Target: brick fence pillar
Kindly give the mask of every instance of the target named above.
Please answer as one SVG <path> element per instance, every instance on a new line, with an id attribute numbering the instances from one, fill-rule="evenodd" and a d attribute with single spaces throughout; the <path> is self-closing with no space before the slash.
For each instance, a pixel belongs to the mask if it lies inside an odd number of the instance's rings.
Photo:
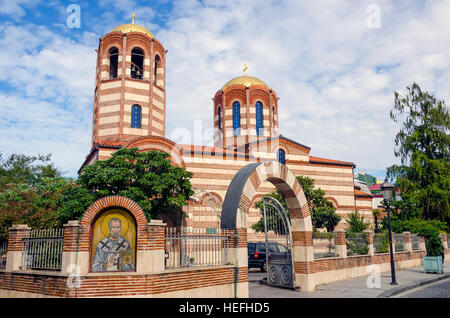
<path id="1" fill-rule="evenodd" d="M 147 230 L 147 241 L 140 246 L 137 247 L 136 260 L 136 271 L 139 273 L 155 273 L 165 271 L 165 234 L 166 224 L 161 220 L 151 220 L 147 225 L 146 232 Z"/>
<path id="2" fill-rule="evenodd" d="M 8 246 L 7 258 L 6 267 L 6 271 L 9 272 L 15 271 L 21 269 L 23 254 L 22 247 L 23 249 L 22 239 L 30 236 L 31 229 L 28 225 L 20 224 L 15 224 L 9 229 Z"/>
<path id="3" fill-rule="evenodd" d="M 409 232 L 403 232 L 402 235 L 403 233 L 404 244 L 405 252 L 412 252 L 412 246 L 411 237 L 411 233 Z"/>
<path id="4" fill-rule="evenodd" d="M 345 231 L 343 230 L 335 230 L 334 232 L 335 246 L 336 253 L 338 257 L 345 258 L 347 257 L 346 236 Z"/>
<path id="5" fill-rule="evenodd" d="M 364 233 L 366 233 L 367 237 L 367 240 L 369 247 L 368 255 L 373 256 L 374 254 L 374 244 L 373 246 L 374 238 L 374 232 L 369 230 L 365 230 Z"/>
<path id="6" fill-rule="evenodd" d="M 444 248 L 446 249 L 448 248 L 448 244 L 447 237 L 445 233 L 441 233 L 440 235 L 442 242 Z"/>
<path id="7" fill-rule="evenodd" d="M 419 250 L 424 251 L 426 251 L 426 248 L 425 237 L 421 236 L 419 236 Z"/>
<path id="8" fill-rule="evenodd" d="M 79 248 L 79 244 L 80 222 L 76 220 L 72 220 L 63 225 L 64 230 L 63 235 L 62 261 L 61 266 L 61 272 L 64 274 L 70 274 L 76 272 L 80 274 L 86 274 L 89 270 L 89 261 L 87 257 L 86 261 L 80 254 Z"/>

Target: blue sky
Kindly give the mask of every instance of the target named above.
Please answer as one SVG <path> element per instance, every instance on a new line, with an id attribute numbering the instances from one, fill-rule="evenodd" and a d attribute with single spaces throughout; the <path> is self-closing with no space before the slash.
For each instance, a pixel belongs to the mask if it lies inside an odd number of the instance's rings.
<path id="1" fill-rule="evenodd" d="M 411 0 L 395 1 L 336 0 L 322 1 L 272 1 L 268 0 L 224 1 L 215 0 L 149 1 L 122 0 L 80 1 L 0 0 L 0 150 L 5 156 L 12 153 L 41 154 L 51 153 L 55 164 L 69 176 L 74 176 L 91 148 L 91 128 L 97 40 L 120 23 L 130 23 L 132 13 L 136 12 L 136 23 L 148 27 L 168 50 L 166 83 L 167 97 L 166 137 L 182 143 L 174 133 L 180 127 L 193 131 L 195 121 L 202 120 L 204 129 L 212 126 L 212 98 L 217 90 L 230 79 L 241 74 L 243 65 L 249 65 L 248 75 L 259 77 L 275 90 L 279 96 L 280 130 L 282 134 L 312 148 L 311 155 L 354 162 L 358 169 L 383 178 L 386 167 L 399 161 L 394 157 L 394 136 L 399 127 L 389 119 L 389 111 L 393 105 L 393 91 L 405 92 L 408 85 L 415 81 L 424 89 L 434 94 L 440 99 L 449 100 L 450 70 L 449 66 L 450 46 L 450 0 L 416 1 Z M 70 4 L 80 5 L 81 28 L 67 28 L 67 9 Z M 371 24 L 372 10 L 368 10 L 374 3 L 379 9 L 379 28 Z"/>

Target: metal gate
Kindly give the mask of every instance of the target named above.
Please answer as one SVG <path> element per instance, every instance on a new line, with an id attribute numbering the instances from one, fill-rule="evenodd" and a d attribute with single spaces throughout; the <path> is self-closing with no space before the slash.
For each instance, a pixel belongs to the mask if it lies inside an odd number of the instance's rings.
<path id="1" fill-rule="evenodd" d="M 286 211 L 279 201 L 272 197 L 263 197 L 263 205 L 266 247 L 266 259 L 267 279 L 268 285 L 290 288 L 294 288 L 293 260 L 292 255 L 292 236 L 290 222 L 288 217 Z"/>

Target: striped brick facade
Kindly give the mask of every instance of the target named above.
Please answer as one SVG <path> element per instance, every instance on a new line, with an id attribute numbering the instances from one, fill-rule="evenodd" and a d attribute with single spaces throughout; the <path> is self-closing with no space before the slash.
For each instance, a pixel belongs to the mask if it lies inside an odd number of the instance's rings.
<path id="1" fill-rule="evenodd" d="M 244 144 L 262 139 L 273 137 L 278 131 L 278 98 L 275 92 L 264 85 L 257 84 L 247 87 L 239 83 L 225 87 L 217 92 L 213 98 L 214 104 L 213 117 L 215 136 L 215 146 L 227 149 L 233 149 Z M 233 125 L 233 102 L 240 102 L 240 132 L 239 136 L 234 136 Z M 256 126 L 256 102 L 262 102 L 262 113 L 263 131 L 260 136 L 257 135 Z M 221 110 L 220 126 L 219 130 L 219 109 Z"/>
<path id="2" fill-rule="evenodd" d="M 92 141 L 93 146 L 100 140 L 115 140 L 123 141 L 130 140 L 136 137 L 150 135 L 165 136 L 165 50 L 161 43 L 153 37 L 140 32 L 131 32 L 123 33 L 118 30 L 107 34 L 100 40 L 98 49 L 97 68 L 95 86 Z M 144 54 L 142 79 L 131 78 L 131 53 L 134 48 L 140 48 Z M 131 128 L 131 107 L 136 104 L 141 107 L 141 128 Z M 109 51 L 114 48 L 118 49 L 118 69 L 116 77 L 110 75 L 110 60 Z M 159 63 L 155 65 L 155 59 L 159 59 Z"/>

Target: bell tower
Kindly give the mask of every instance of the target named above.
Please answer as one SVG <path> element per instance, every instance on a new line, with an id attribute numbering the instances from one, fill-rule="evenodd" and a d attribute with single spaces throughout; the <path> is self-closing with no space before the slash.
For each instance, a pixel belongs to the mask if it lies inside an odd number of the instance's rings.
<path id="1" fill-rule="evenodd" d="M 215 95 L 213 99 L 214 105 L 214 114 L 215 146 L 227 149 L 237 149 L 248 143 L 273 137 L 278 137 L 278 98 L 276 94 L 266 83 L 259 79 L 246 74 L 247 66 L 245 65 L 243 70 L 245 75 L 234 78 L 226 83 Z"/>
<path id="2" fill-rule="evenodd" d="M 162 45 L 147 28 L 134 23 L 135 17 L 133 13 L 132 23 L 119 25 L 99 40 L 99 45 L 97 50 L 97 60 L 93 116 L 92 145 L 105 140 L 123 142 L 128 141 L 136 137 L 151 135 L 165 137 L 165 103 L 166 99 L 165 80 L 166 51 Z"/>

